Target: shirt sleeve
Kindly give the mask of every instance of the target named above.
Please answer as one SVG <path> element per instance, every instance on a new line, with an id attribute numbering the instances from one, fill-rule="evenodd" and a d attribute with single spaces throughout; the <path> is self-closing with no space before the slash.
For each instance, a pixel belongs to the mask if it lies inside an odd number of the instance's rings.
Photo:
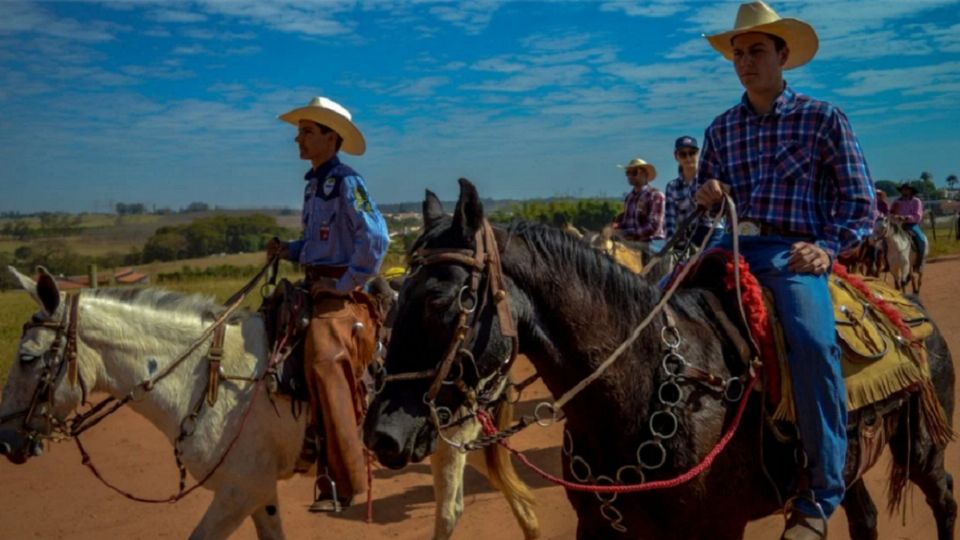
<path id="1" fill-rule="evenodd" d="M 295 262 L 299 262 L 300 256 L 305 240 L 301 238 L 302 239 L 295 240 L 288 242 L 288 260 Z"/>
<path id="2" fill-rule="evenodd" d="M 874 186 L 860 146 L 845 115 L 839 109 L 834 109 L 827 117 L 822 127 L 821 136 L 825 142 L 821 156 L 824 167 L 822 174 L 830 176 L 835 183 L 836 200 L 832 206 L 832 218 L 825 227 L 823 236 L 815 243 L 827 252 L 833 259 L 840 252 L 853 246 L 871 234 L 876 218 L 876 207 Z"/>
<path id="3" fill-rule="evenodd" d="M 649 212 L 647 222 L 638 229 L 637 235 L 643 238 L 651 237 L 661 230 L 663 224 L 665 208 L 665 198 L 662 192 L 658 191 L 654 191 L 650 195 Z"/>
<path id="4" fill-rule="evenodd" d="M 679 197 L 678 190 L 676 189 L 673 180 L 666 185 L 665 207 L 664 216 L 664 226 L 666 237 L 672 237 L 677 224 L 677 205 Z"/>
<path id="5" fill-rule="evenodd" d="M 358 176 L 348 176 L 343 178 L 341 199 L 343 203 L 343 210 L 354 232 L 353 243 L 353 254 L 350 259 L 347 270 L 337 283 L 337 289 L 346 292 L 364 284 L 370 277 L 377 273 L 386 254 L 389 243 L 389 237 L 385 221 L 373 201 L 368 195 L 363 179 Z"/>
<path id="6" fill-rule="evenodd" d="M 715 139 L 717 135 L 715 126 L 712 125 L 705 131 L 703 148 L 701 148 L 698 166 L 697 187 L 701 186 L 711 179 L 716 179 L 722 182 L 730 183 L 726 178 L 725 171 L 717 151 L 717 144 Z"/>

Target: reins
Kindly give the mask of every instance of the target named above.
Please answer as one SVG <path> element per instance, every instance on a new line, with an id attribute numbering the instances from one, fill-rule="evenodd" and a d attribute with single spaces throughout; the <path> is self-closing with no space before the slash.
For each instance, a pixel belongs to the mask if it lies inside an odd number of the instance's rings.
<path id="1" fill-rule="evenodd" d="M 181 421 L 180 433 L 174 444 L 174 452 L 180 476 L 178 493 L 165 498 L 153 498 L 141 497 L 125 491 L 106 480 L 95 465 L 80 438 L 81 434 L 96 425 L 131 401 L 137 401 L 153 390 L 157 384 L 167 377 L 207 340 L 213 335 L 211 366 L 215 363 L 219 374 L 219 359 L 222 355 L 223 337 L 226 323 L 248 295 L 267 273 L 272 270 L 268 283 L 276 279 L 278 257 L 273 257 L 240 289 L 232 295 L 225 304 L 225 309 L 208 328 L 175 359 L 156 375 L 141 382 L 120 399 L 110 396 L 99 402 L 83 413 L 77 413 L 65 423 L 65 428 L 56 426 L 64 436 L 73 438 L 81 455 L 82 463 L 107 487 L 131 500 L 148 503 L 171 503 L 179 501 L 207 482 L 224 462 L 244 430 L 245 425 L 264 380 L 263 375 L 244 379 L 254 383 L 254 389 L 242 416 L 240 426 L 215 464 L 203 477 L 190 487 L 186 489 L 186 469 L 181 460 L 180 443 L 193 435 L 199 415 L 206 400 L 206 393 L 200 397 L 190 414 Z M 68 297 L 70 304 L 66 321 L 59 323 L 29 323 L 24 326 L 24 332 L 31 327 L 42 326 L 57 329 L 57 335 L 49 352 L 57 356 L 60 339 L 65 333 L 66 339 L 63 355 L 59 357 L 57 368 L 58 374 L 66 364 L 68 378 L 73 385 L 80 378 L 77 363 L 77 336 L 79 324 L 79 293 Z M 48 388 L 46 403 L 52 404 L 56 378 L 46 373 L 38 384 L 23 424 L 29 440 L 35 439 L 40 435 L 27 425 L 45 384 Z M 268 360 L 268 369 L 275 359 Z"/>

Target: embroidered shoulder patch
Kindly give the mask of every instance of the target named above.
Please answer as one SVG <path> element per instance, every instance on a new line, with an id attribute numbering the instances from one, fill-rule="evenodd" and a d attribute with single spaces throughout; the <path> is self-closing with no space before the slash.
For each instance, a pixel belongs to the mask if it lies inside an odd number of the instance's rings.
<path id="1" fill-rule="evenodd" d="M 336 177 L 328 177 L 324 182 L 322 186 L 322 190 L 325 197 L 329 197 L 333 191 L 336 185 Z"/>
<path id="2" fill-rule="evenodd" d="M 366 191 L 361 184 L 357 183 L 354 189 L 355 208 L 357 212 L 372 212 L 372 204 Z"/>

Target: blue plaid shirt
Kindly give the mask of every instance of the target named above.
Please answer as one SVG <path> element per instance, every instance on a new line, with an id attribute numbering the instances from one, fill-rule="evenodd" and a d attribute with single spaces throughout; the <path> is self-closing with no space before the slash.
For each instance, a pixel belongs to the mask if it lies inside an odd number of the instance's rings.
<path id="1" fill-rule="evenodd" d="M 700 185 L 694 180 L 685 184 L 681 175 L 667 183 L 665 190 L 665 232 L 667 237 L 671 237 L 675 234 L 677 225 L 696 209 L 695 194 Z M 719 219 L 715 225 L 709 218 L 704 217 L 699 220 L 698 225 L 702 226 L 722 228 L 725 220 Z"/>
<path id="2" fill-rule="evenodd" d="M 827 251 L 832 257 L 868 236 L 872 230 L 876 212 L 874 187 L 859 144 L 844 113 L 832 105 L 795 92 L 785 85 L 771 112 L 761 116 L 754 112 L 745 93 L 740 103 L 716 118 L 706 131 L 699 166 L 698 185 L 712 178 L 730 185 L 740 218 L 765 223 L 793 233 L 810 235 L 818 246 Z"/>

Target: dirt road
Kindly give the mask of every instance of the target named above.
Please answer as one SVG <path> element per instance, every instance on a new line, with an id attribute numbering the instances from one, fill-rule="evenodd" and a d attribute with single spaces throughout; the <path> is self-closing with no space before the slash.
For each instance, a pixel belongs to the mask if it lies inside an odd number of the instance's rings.
<path id="1" fill-rule="evenodd" d="M 187 537 L 212 497 L 204 490 L 175 505 L 148 505 L 128 501 L 106 489 L 81 465 L 75 446 L 67 442 L 50 448 L 45 456 L 21 466 L 0 462 L 0 539 L 58 538 L 88 540 L 111 538 L 142 539 Z M 362 503 L 335 517 L 310 514 L 305 510 L 311 498 L 311 479 L 298 477 L 280 484 L 281 511 L 289 539 L 427 539 L 433 528 L 433 500 L 429 467 L 419 463 L 399 473 L 378 468 L 375 473 L 374 524 L 365 524 Z M 155 428 L 125 409 L 92 431 L 85 441 L 95 461 L 109 478 L 135 493 L 147 496 L 165 496 L 176 491 L 177 476 L 170 447 Z M 484 477 L 468 470 L 464 514 L 455 538 L 521 538 L 520 532 L 502 498 L 487 486 Z M 946 337 L 955 357 L 960 357 L 960 258 L 929 263 L 921 296 Z M 568 539 L 574 536 L 576 518 L 561 489 L 548 484 L 524 469 L 520 474 L 534 488 L 543 535 L 545 539 Z M 880 518 L 880 539 L 890 540 L 935 538 L 935 524 L 919 490 L 913 489 L 907 496 L 906 526 L 901 525 L 901 516 Z M 526 450 L 536 463 L 558 475 L 560 428 L 546 429 L 529 429 L 518 437 L 514 445 Z M 885 457 L 867 476 L 867 485 L 879 507 L 884 507 L 888 464 Z M 747 539 L 778 539 L 782 519 L 772 517 L 749 526 Z M 847 539 L 845 515 L 840 510 L 830 522 L 831 539 Z M 960 444 L 954 442 L 948 450 L 947 469 L 960 472 Z M 249 519 L 233 538 L 248 540 L 256 537 Z M 545 396 L 542 386 L 524 399 Z M 959 431 L 957 417 L 953 420 L 954 430 Z"/>

